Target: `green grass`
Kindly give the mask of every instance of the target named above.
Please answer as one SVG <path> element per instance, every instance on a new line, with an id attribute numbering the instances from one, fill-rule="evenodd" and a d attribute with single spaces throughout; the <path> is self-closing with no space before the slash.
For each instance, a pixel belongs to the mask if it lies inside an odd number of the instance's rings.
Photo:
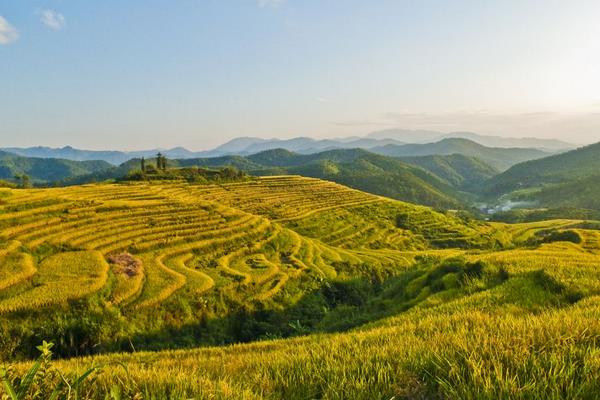
<path id="1" fill-rule="evenodd" d="M 193 185 L 177 182 L 90 185 L 56 189 L 12 190 L 1 205 L 0 283 L 29 270 L 12 283 L 0 286 L 0 358 L 18 376 L 28 370 L 41 340 L 52 340 L 57 360 L 50 366 L 66 376 L 79 376 L 93 366 L 118 362 L 127 368 L 104 368 L 79 387 L 79 398 L 104 398 L 118 392 L 122 398 L 239 398 L 258 399 L 525 398 L 595 398 L 600 390 L 600 269 L 600 236 L 595 225 L 570 219 L 521 224 L 486 223 L 368 194 L 318 179 L 284 176 L 217 185 Z M 106 261 L 111 253 L 129 253 L 143 265 L 130 277 Z M 55 372 L 39 384 L 55 388 L 61 377 Z"/>

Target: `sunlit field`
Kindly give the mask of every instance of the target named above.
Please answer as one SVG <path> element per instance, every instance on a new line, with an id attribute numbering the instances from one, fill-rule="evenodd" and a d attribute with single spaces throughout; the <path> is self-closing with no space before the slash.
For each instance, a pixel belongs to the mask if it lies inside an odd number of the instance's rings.
<path id="1" fill-rule="evenodd" d="M 50 189 L 4 189 L 1 193 L 0 303 L 3 363 L 10 366 L 7 377 L 17 383 L 39 351 L 34 348 L 44 340 L 53 342 L 53 360 L 42 379 L 36 378 L 29 392 L 58 387 L 62 375 L 75 377 L 98 365 L 78 389 L 79 397 L 202 398 L 365 398 L 596 398 L 600 390 L 600 248 L 598 231 L 582 229 L 581 221 L 561 220 L 527 224 L 490 224 L 364 193 L 325 181 L 293 176 L 280 176 L 226 184 L 194 185 L 179 182 L 99 184 Z"/>

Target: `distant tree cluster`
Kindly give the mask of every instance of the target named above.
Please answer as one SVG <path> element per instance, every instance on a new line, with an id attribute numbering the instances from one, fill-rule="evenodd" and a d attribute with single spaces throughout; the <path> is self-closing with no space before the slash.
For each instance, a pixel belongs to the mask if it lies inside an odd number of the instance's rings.
<path id="1" fill-rule="evenodd" d="M 167 158 L 159 152 L 157 155 L 156 160 L 156 168 L 159 170 L 165 171 L 167 168 Z"/>
<path id="2" fill-rule="evenodd" d="M 233 182 L 247 180 L 251 178 L 244 172 L 232 167 L 226 167 L 218 169 L 202 168 L 194 166 L 195 167 L 174 168 L 166 169 L 166 160 L 162 157 L 157 157 L 157 169 L 152 164 L 148 165 L 143 159 L 141 162 L 142 170 L 133 171 L 121 179 L 126 180 L 184 180 L 191 183 L 226 182 Z"/>
<path id="3" fill-rule="evenodd" d="M 32 187 L 31 181 L 29 176 L 25 174 L 16 174 L 14 178 L 19 188 L 28 188 Z"/>

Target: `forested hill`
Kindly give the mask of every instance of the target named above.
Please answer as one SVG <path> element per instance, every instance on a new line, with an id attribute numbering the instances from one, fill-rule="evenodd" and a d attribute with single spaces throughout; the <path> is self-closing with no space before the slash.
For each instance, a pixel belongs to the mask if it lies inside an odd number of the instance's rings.
<path id="1" fill-rule="evenodd" d="M 556 184 L 583 178 L 600 173 L 600 142 L 582 148 L 540 159 L 521 163 L 514 166 L 501 174 L 494 177 L 485 184 L 482 190 L 486 195 L 495 196 L 511 192 L 518 189 L 529 188 L 549 184 Z"/>
<path id="2" fill-rule="evenodd" d="M 400 160 L 420 167 L 436 175 L 455 187 L 467 190 L 473 189 L 478 185 L 499 173 L 497 169 L 487 164 L 481 160 L 475 157 L 466 156 L 461 154 L 453 154 L 449 155 L 438 155 L 407 157 L 401 157 Z"/>
<path id="3" fill-rule="evenodd" d="M 74 161 L 63 159 L 53 159 L 29 157 L 23 157 L 10 153 L 0 151 L 0 179 L 14 181 L 16 176 L 26 175 L 29 179 L 31 183 L 47 183 L 73 177 L 87 175 L 110 169 L 111 165 L 104 161 Z"/>
<path id="4" fill-rule="evenodd" d="M 357 150 L 352 152 L 340 151 L 334 151 L 306 156 L 307 160 L 303 160 L 305 156 L 290 157 L 290 162 L 295 163 L 288 166 L 278 166 L 255 171 L 256 174 L 268 174 L 272 175 L 287 174 L 300 175 L 329 180 L 371 193 L 409 202 L 444 208 L 451 208 L 460 207 L 462 200 L 456 189 L 436 176 L 422 169 L 389 157 L 381 156 L 363 151 Z M 259 154 L 253 160 L 260 158 L 264 159 L 268 158 L 269 154 Z"/>

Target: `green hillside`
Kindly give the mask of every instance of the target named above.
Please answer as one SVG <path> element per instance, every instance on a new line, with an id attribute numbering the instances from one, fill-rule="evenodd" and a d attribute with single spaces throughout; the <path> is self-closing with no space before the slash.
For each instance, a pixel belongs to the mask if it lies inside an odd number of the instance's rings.
<path id="1" fill-rule="evenodd" d="M 452 186 L 463 189 L 469 189 L 475 187 L 483 182 L 499 173 L 497 169 L 489 165 L 477 158 L 458 154 L 450 155 L 439 155 L 408 157 L 401 157 L 400 159 L 407 163 L 418 166 L 441 178 Z"/>
<path id="2" fill-rule="evenodd" d="M 340 149 L 311 154 L 300 154 L 281 149 L 274 149 L 261 152 L 247 157 L 235 156 L 173 160 L 168 160 L 168 166 L 172 168 L 181 168 L 194 166 L 214 168 L 233 167 L 256 176 L 293 174 L 329 180 L 372 193 L 404 201 L 443 208 L 457 208 L 463 204 L 463 194 L 459 193 L 449 182 L 421 168 L 390 157 L 379 155 L 360 149 Z M 64 184 L 74 184 L 120 178 L 132 171 L 140 168 L 140 159 L 133 159 L 107 171 L 67 180 Z M 156 160 L 148 159 L 146 165 L 153 165 Z M 470 175 L 464 171 L 465 176 Z"/>
<path id="3" fill-rule="evenodd" d="M 460 196 L 456 190 L 435 176 L 421 169 L 387 157 L 371 154 L 359 157 L 350 162 L 338 162 L 327 160 L 316 161 L 302 166 L 294 166 L 275 170 L 274 174 L 286 173 L 313 177 L 332 181 L 361 190 L 388 197 L 413 203 L 443 208 L 459 208 L 462 202 Z"/>
<path id="4" fill-rule="evenodd" d="M 388 145 L 370 149 L 376 153 L 396 157 L 442 155 L 460 154 L 466 156 L 475 157 L 495 168 L 502 171 L 518 163 L 529 160 L 541 158 L 551 154 L 537 149 L 517 148 L 499 148 L 487 147 L 467 139 L 459 138 L 448 138 L 434 143 L 420 144 Z"/>
<path id="5" fill-rule="evenodd" d="M 63 398 L 95 399 L 118 398 L 187 399 L 392 399 L 595 398 L 600 388 L 598 357 L 600 302 L 600 233 L 593 224 L 567 219 L 515 225 L 475 221 L 358 191 L 332 182 L 297 176 L 281 176 L 218 184 L 189 184 L 179 181 L 126 182 L 43 189 L 0 189 L 0 359 L 4 381 L 0 393 L 10 396 L 7 388 L 21 389 L 21 398 L 47 399 L 56 391 Z M 38 372 L 20 380 L 42 350 Z"/>
<path id="6" fill-rule="evenodd" d="M 74 161 L 63 159 L 57 159 L 35 158 L 23 157 L 5 152 L 0 152 L 0 179 L 7 180 L 14 180 L 15 176 L 24 174 L 30 177 L 32 183 L 42 184 L 61 180 L 72 177 L 85 175 L 110 169 L 112 165 L 104 161 Z"/>
<path id="7" fill-rule="evenodd" d="M 518 189 L 536 187 L 547 184 L 553 184 L 565 182 L 597 174 L 600 170 L 600 142 L 582 148 L 536 160 L 529 161 L 518 164 L 506 171 L 490 179 L 482 188 L 483 193 L 490 196 L 496 196 L 511 192 Z"/>
<path id="8" fill-rule="evenodd" d="M 543 188 L 538 191 L 534 191 L 523 196 L 523 198 L 537 201 L 541 206 L 557 208 L 572 208 L 596 210 L 600 210 L 600 175 L 594 175 L 587 177 L 568 181 L 560 184 L 550 185 Z"/>
<path id="9" fill-rule="evenodd" d="M 234 165 L 254 175 L 274 175 L 293 174 L 329 180 L 371 193 L 409 202 L 444 208 L 455 208 L 460 206 L 462 202 L 460 195 L 449 183 L 422 169 L 392 158 L 371 153 L 361 149 L 342 149 L 304 155 L 281 149 L 263 151 L 245 158 L 235 157 L 236 164 L 229 158 L 186 160 L 178 160 L 174 162 L 180 164 L 184 162 L 189 165 Z"/>

